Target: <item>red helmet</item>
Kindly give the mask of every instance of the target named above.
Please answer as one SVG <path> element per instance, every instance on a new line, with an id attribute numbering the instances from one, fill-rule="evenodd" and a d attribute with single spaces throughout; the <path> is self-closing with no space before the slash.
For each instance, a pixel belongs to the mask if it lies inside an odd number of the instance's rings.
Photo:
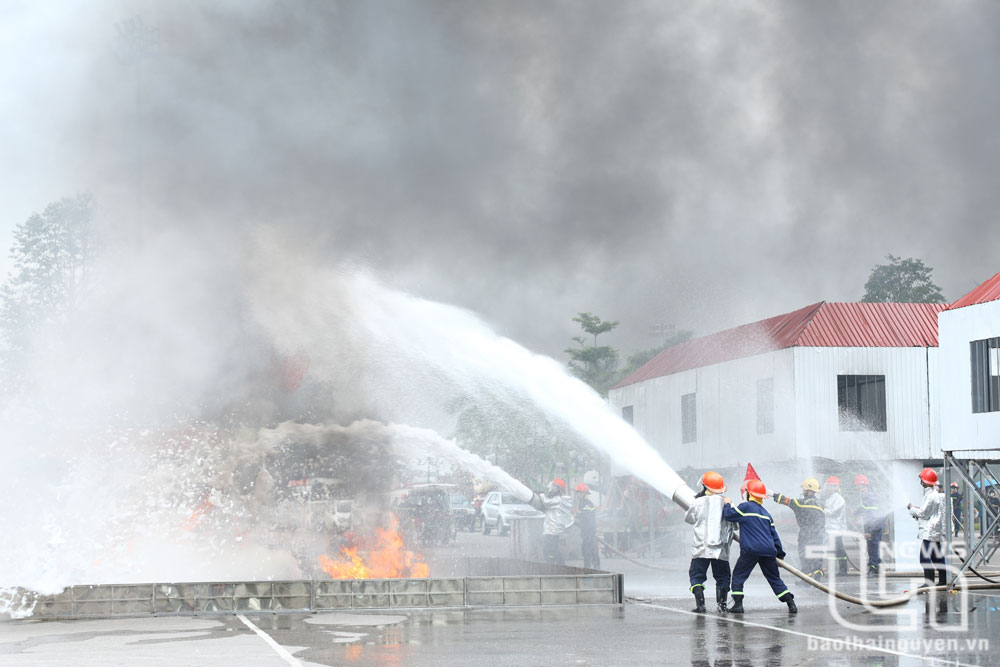
<path id="1" fill-rule="evenodd" d="M 765 498 L 767 494 L 766 488 L 763 482 L 757 479 L 747 481 L 746 486 L 747 492 L 752 496 L 759 498 Z"/>
<path id="2" fill-rule="evenodd" d="M 726 487 L 722 476 L 718 473 L 711 471 L 703 473 L 700 482 L 705 488 L 714 493 L 721 493 L 726 491 Z"/>
<path id="3" fill-rule="evenodd" d="M 860 474 L 855 477 L 854 484 L 857 485 L 869 485 L 869 480 L 864 474 Z"/>
<path id="4" fill-rule="evenodd" d="M 919 475 L 920 479 L 926 484 L 931 485 L 937 484 L 938 480 L 938 475 L 933 469 L 929 468 L 924 468 Z"/>
<path id="5" fill-rule="evenodd" d="M 565 490 L 566 486 L 565 482 L 562 478 L 556 478 L 550 483 L 557 486 L 564 490 Z"/>
<path id="6" fill-rule="evenodd" d="M 959 486 L 960 485 L 956 482 L 952 482 L 950 485 L 951 488 L 958 488 Z"/>
<path id="7" fill-rule="evenodd" d="M 585 492 L 583 493 L 589 492 L 589 487 L 584 483 L 580 483 L 575 487 L 575 491 L 580 492 Z"/>
<path id="8" fill-rule="evenodd" d="M 834 484 L 838 485 L 841 483 L 839 478 L 831 475 L 826 479 L 825 483 L 829 485 Z"/>

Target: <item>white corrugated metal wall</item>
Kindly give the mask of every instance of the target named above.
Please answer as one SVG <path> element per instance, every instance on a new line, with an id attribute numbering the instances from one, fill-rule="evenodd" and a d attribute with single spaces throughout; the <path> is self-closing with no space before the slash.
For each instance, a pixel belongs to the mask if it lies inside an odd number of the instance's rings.
<path id="1" fill-rule="evenodd" d="M 970 342 L 1000 336 L 1000 300 L 985 303 L 941 312 L 939 316 L 939 336 L 941 404 L 940 426 L 943 446 L 948 449 L 971 449 L 1000 447 L 1000 412 L 972 413 Z"/>
<path id="2" fill-rule="evenodd" d="M 864 459 L 922 459 L 940 456 L 939 431 L 936 425 L 938 390 L 930 384 L 936 377 L 938 349 L 934 348 L 833 348 L 803 347 L 776 351 L 656 378 L 610 391 L 609 401 L 619 410 L 624 406 L 633 405 L 633 421 L 638 430 L 674 468 L 737 465 L 747 461 L 774 462 L 818 456 L 839 460 Z M 840 431 L 837 389 L 837 375 L 885 375 L 887 432 Z M 757 380 L 774 377 L 774 433 L 757 433 Z M 697 441 L 681 443 L 681 395 L 697 394 Z"/>
<path id="3" fill-rule="evenodd" d="M 795 349 L 796 400 L 797 414 L 796 440 L 800 456 L 822 456 L 836 460 L 873 459 L 883 460 L 928 458 L 933 452 L 931 425 L 928 386 L 928 357 L 937 353 L 933 348 L 834 348 L 800 347 Z M 840 431 L 837 388 L 837 375 L 885 375 L 886 432 Z"/>
<path id="4" fill-rule="evenodd" d="M 633 405 L 634 426 L 674 468 L 714 466 L 718 467 L 733 466 L 751 459 L 780 461 L 795 458 L 794 443 L 795 422 L 794 411 L 794 391 L 791 350 L 780 350 L 649 380 L 613 390 L 609 394 L 609 401 L 619 412 L 623 406 Z M 774 433 L 757 434 L 757 380 L 774 378 Z M 697 439 L 694 443 L 681 443 L 681 395 L 696 393 Z"/>

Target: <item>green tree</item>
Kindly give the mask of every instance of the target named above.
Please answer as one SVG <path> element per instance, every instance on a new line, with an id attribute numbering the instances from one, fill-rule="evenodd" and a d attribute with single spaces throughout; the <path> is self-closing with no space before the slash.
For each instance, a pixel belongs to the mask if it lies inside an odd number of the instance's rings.
<path id="1" fill-rule="evenodd" d="M 67 317 L 79 307 L 90 285 L 92 264 L 95 250 L 93 226 L 94 205 L 92 195 L 84 193 L 49 204 L 41 214 L 35 213 L 15 229 L 10 255 L 12 269 L 0 294 L 0 334 L 4 340 L 3 361 L 5 379 L 9 386 L 23 384 L 23 356 L 38 332 L 47 325 L 67 322 Z"/>
<path id="2" fill-rule="evenodd" d="M 593 336 L 593 344 L 589 345 L 588 340 L 581 336 L 572 338 L 580 347 L 570 347 L 565 350 L 570 357 L 569 367 L 572 373 L 592 387 L 602 396 L 607 396 L 608 389 L 612 386 L 617 376 L 616 372 L 618 367 L 619 355 L 615 349 L 609 346 L 597 346 L 598 335 L 612 331 L 618 325 L 619 321 L 604 321 L 596 315 L 581 312 L 572 320 L 579 323 L 584 331 Z"/>
<path id="3" fill-rule="evenodd" d="M 487 459 L 532 489 L 542 489 L 555 476 L 581 476 L 583 472 L 596 466 L 598 458 L 590 447 L 564 425 L 552 419 L 526 398 L 500 390 L 474 397 L 467 396 L 451 405 L 456 417 L 456 426 L 452 437 L 462 447 Z"/>
<path id="4" fill-rule="evenodd" d="M 890 255 L 886 256 L 889 264 L 875 265 L 865 285 L 865 294 L 861 301 L 868 302 L 918 303 L 943 303 L 947 302 L 940 289 L 932 280 L 932 269 L 924 265 L 921 260 L 911 258 L 903 259 Z"/>

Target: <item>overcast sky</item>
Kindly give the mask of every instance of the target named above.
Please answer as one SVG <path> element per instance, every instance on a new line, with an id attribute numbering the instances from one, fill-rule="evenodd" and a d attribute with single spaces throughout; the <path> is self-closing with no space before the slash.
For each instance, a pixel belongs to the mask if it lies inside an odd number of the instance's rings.
<path id="1" fill-rule="evenodd" d="M 85 190 L 95 194 L 102 226 L 128 244 L 152 243 L 166 229 L 178 240 L 169 252 L 234 247 L 260 225 L 274 226 L 331 263 L 362 263 L 392 286 L 476 311 L 502 334 L 558 358 L 577 331 L 570 318 L 580 310 L 622 321 L 608 341 L 626 352 L 655 344 L 650 325 L 673 324 L 703 334 L 824 301 L 859 300 L 869 271 L 888 254 L 924 259 L 951 300 L 1000 270 L 1000 226 L 997 222 L 1000 5 L 994 2 L 567 2 L 333 2 L 324 0 L 0 1 L 0 247 L 9 247 L 14 227 L 55 199 Z M 127 46 L 137 34 L 152 36 L 143 56 Z"/>

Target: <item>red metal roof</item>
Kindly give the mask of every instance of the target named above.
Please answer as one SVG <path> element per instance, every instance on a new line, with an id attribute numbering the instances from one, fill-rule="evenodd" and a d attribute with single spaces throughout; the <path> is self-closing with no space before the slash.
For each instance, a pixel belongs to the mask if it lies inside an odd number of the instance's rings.
<path id="1" fill-rule="evenodd" d="M 970 292 L 948 306 L 949 310 L 983 303 L 1000 299 L 1000 273 L 998 273 Z"/>
<path id="2" fill-rule="evenodd" d="M 820 302 L 792 312 L 702 337 L 668 348 L 615 386 L 619 387 L 691 369 L 796 346 L 813 347 L 937 347 L 937 313 L 947 308 L 944 304 L 878 303 L 834 303 Z"/>

